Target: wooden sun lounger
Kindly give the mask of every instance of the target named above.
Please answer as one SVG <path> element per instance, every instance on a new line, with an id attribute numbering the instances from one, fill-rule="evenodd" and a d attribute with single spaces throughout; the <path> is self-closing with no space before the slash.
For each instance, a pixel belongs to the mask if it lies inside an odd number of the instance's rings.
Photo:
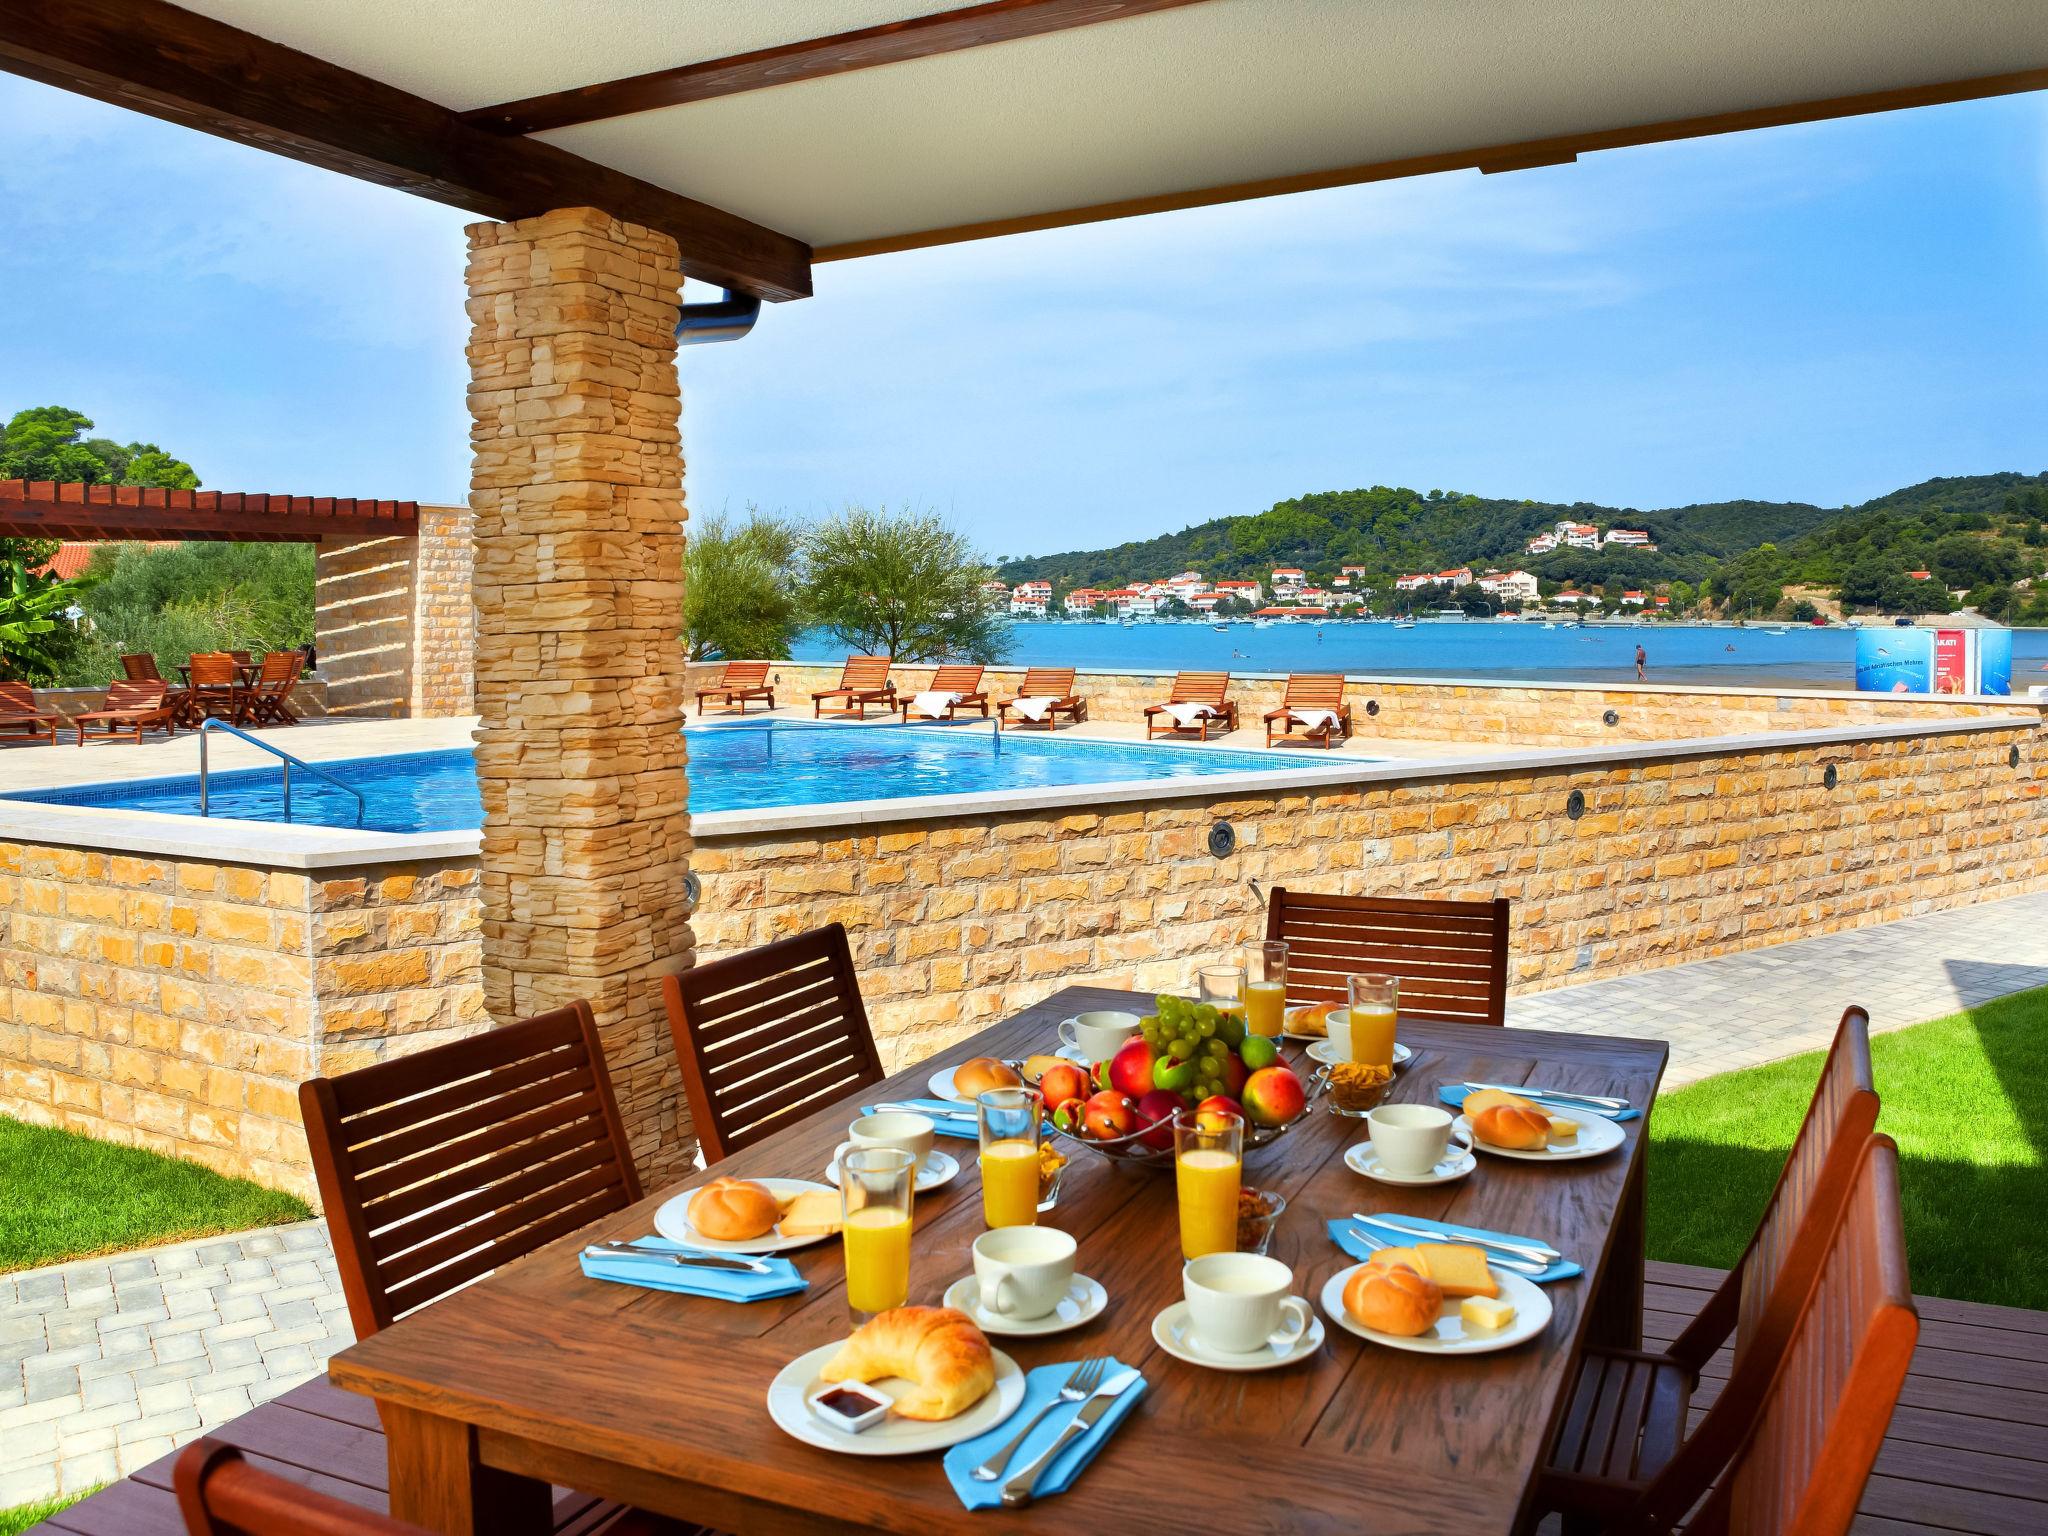
<path id="1" fill-rule="evenodd" d="M 167 699 L 168 686 L 160 681 L 119 680 L 110 684 L 102 708 L 77 715 L 71 723 L 77 727 L 77 743 L 81 748 L 86 742 L 88 724 L 104 726 L 102 739 L 111 740 L 123 731 L 132 731 L 134 742 L 139 745 L 145 729 L 162 728 L 170 737 L 175 735 L 177 706 Z"/>
<path id="2" fill-rule="evenodd" d="M 984 719 L 989 713 L 988 700 L 981 682 L 985 667 L 972 664 L 950 664 L 937 667 L 928 688 L 920 691 L 955 693 L 960 696 L 944 711 L 944 718 L 950 720 L 961 709 L 977 708 Z M 909 722 L 916 691 L 910 695 L 901 697 L 898 704 L 904 723 Z M 921 718 L 939 718 L 934 715 Z"/>
<path id="3" fill-rule="evenodd" d="M 31 740 L 40 734 L 47 734 L 50 745 L 56 744 L 58 728 L 64 723 L 62 715 L 41 711 L 37 708 L 32 688 L 27 682 L 0 682 L 0 726 L 20 726 Z"/>
<path id="4" fill-rule="evenodd" d="M 1339 732 L 1346 740 L 1352 735 L 1352 720 L 1349 705 L 1344 701 L 1345 681 L 1341 674 L 1290 674 L 1280 708 L 1265 713 L 1266 745 L 1313 745 L 1333 749 Z M 1304 726 L 1300 735 L 1294 735 L 1297 724 L 1292 712 L 1296 709 L 1334 711 L 1338 719 L 1312 728 Z"/>
<path id="5" fill-rule="evenodd" d="M 766 661 L 737 661 L 724 664 L 717 684 L 697 690 L 696 697 L 700 715 L 706 712 L 706 699 L 715 699 L 729 709 L 736 707 L 739 713 L 744 714 L 748 700 L 763 700 L 771 711 L 775 706 L 774 690 L 767 682 L 770 663 Z"/>
<path id="6" fill-rule="evenodd" d="M 1212 725 L 1225 733 L 1238 728 L 1238 711 L 1235 702 L 1228 698 L 1229 676 L 1228 672 L 1178 672 L 1167 703 L 1148 706 L 1144 711 L 1148 740 L 1158 735 L 1179 735 L 1198 730 L 1200 739 L 1206 741 Z M 1180 725 L 1167 710 L 1173 704 L 1202 704 L 1210 706 L 1212 712 L 1191 725 Z"/>
<path id="7" fill-rule="evenodd" d="M 1027 670 L 1016 696 L 998 704 L 999 727 L 1041 725 L 1049 731 L 1054 729 L 1059 716 L 1065 714 L 1076 724 L 1086 721 L 1086 700 L 1073 692 L 1076 668 L 1032 668 Z M 1043 721 L 1032 721 L 1020 716 L 1016 722 L 1010 722 L 1008 713 L 1020 699 L 1028 697 L 1050 697 L 1053 701 Z"/>
<path id="8" fill-rule="evenodd" d="M 887 656 L 851 656 L 844 662 L 840 684 L 835 688 L 813 693 L 814 718 L 822 717 L 824 701 L 835 699 L 845 701 L 834 710 L 835 715 L 864 719 L 866 706 L 877 703 L 888 710 L 896 709 L 896 688 L 888 674 L 894 658 Z"/>

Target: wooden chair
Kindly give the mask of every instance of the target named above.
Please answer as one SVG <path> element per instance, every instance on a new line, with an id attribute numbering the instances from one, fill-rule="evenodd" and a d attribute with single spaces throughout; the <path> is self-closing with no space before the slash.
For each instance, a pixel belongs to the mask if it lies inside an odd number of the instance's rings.
<path id="1" fill-rule="evenodd" d="M 154 655 L 149 653 L 123 654 L 120 659 L 125 677 L 131 681 L 166 681 L 167 691 L 166 702 L 173 707 L 177 724 L 196 727 L 198 720 L 190 711 L 191 700 L 187 689 L 170 685 L 162 676 Z"/>
<path id="2" fill-rule="evenodd" d="M 1077 725 L 1087 719 L 1086 699 L 1073 692 L 1076 669 L 1068 668 L 1029 668 L 1014 697 L 998 704 L 999 729 L 1010 726 L 1009 712 L 1024 698 L 1048 698 L 1052 700 L 1042 721 L 1033 721 L 1021 715 L 1015 723 L 1019 726 L 1041 724 L 1049 731 L 1055 729 L 1057 718 L 1064 713 Z"/>
<path id="3" fill-rule="evenodd" d="M 1344 698 L 1345 680 L 1341 674 L 1290 674 L 1280 707 L 1265 714 L 1266 745 L 1317 745 L 1333 749 L 1339 732 L 1348 741 L 1353 729 L 1350 707 Z M 1295 710 L 1331 712 L 1336 718 L 1305 728 L 1300 736 L 1293 734 L 1299 722 L 1294 715 Z"/>
<path id="4" fill-rule="evenodd" d="M 1683 1518 L 1726 1466 L 1754 1425 L 1838 1222 L 1878 1115 L 1864 1010 L 1852 1006 L 1844 1012 L 1801 1127 L 1750 1245 L 1696 1318 L 1664 1352 L 1588 1348 L 1568 1394 L 1562 1425 L 1538 1484 L 1537 1503 L 1567 1515 L 1567 1525 L 1624 1521 L 1632 1528 L 1663 1529 Z M 1732 1337 L 1734 1348 L 1729 1374 L 1712 1406 L 1688 1433 L 1691 1397 L 1703 1368 Z"/>
<path id="5" fill-rule="evenodd" d="M 936 667 L 931 683 L 924 692 L 953 694 L 958 696 L 943 710 L 943 718 L 950 720 L 962 709 L 976 708 L 984 719 L 989 715 L 989 703 L 981 682 L 986 667 L 974 664 L 947 664 Z M 900 700 L 899 707 L 905 724 L 909 723 L 916 698 L 914 694 Z M 939 715 L 927 715 L 923 718 L 938 719 Z"/>
<path id="6" fill-rule="evenodd" d="M 222 718 L 237 726 L 246 725 L 248 712 L 248 692 L 242 680 L 241 667 L 232 652 L 193 653 L 187 669 L 193 713 L 199 718 Z"/>
<path id="7" fill-rule="evenodd" d="M 135 681 L 119 680 L 110 684 L 101 709 L 80 713 L 70 722 L 77 727 L 77 745 L 86 745 L 89 724 L 103 727 L 102 739 L 111 739 L 121 732 L 130 731 L 136 744 L 140 745 L 144 730 L 162 728 L 168 736 L 175 736 L 178 707 L 170 701 L 168 687 L 160 681 Z"/>
<path id="8" fill-rule="evenodd" d="M 751 700 L 763 700 L 771 710 L 775 707 L 774 691 L 767 681 L 771 663 L 764 661 L 733 661 L 723 665 L 718 682 L 708 688 L 698 690 L 696 696 L 700 715 L 706 712 L 705 705 L 707 699 L 716 699 L 729 709 L 736 705 L 739 713 L 744 714 L 746 703 Z"/>
<path id="9" fill-rule="evenodd" d="M 1288 1003 L 1347 1003 L 1349 976 L 1371 973 L 1395 976 L 1399 981 L 1401 1012 L 1473 1024 L 1504 1025 L 1510 919 L 1509 900 L 1441 900 L 1389 897 L 1354 897 L 1273 887 L 1268 896 L 1266 938 L 1288 943 Z"/>
<path id="10" fill-rule="evenodd" d="M 0 682 L 0 727 L 12 726 L 22 728 L 30 740 L 41 734 L 47 734 L 49 745 L 56 745 L 58 728 L 65 723 L 62 715 L 41 711 L 37 706 L 32 687 L 25 681 Z"/>
<path id="11" fill-rule="evenodd" d="M 252 726 L 270 724 L 289 726 L 297 724 L 298 718 L 288 707 L 289 697 L 299 678 L 303 667 L 303 654 L 296 650 L 268 652 L 265 656 L 256 682 L 247 692 L 246 717 Z"/>
<path id="12" fill-rule="evenodd" d="M 1859 1503 L 1900 1397 L 1918 1337 L 1918 1312 L 1911 1295 L 1899 1189 L 1897 1147 L 1887 1135 L 1870 1136 L 1821 1256 L 1818 1272 L 1794 1318 L 1771 1385 L 1751 1432 L 1707 1503 L 1686 1529 L 1697 1536 L 1847 1536 Z"/>
<path id="13" fill-rule="evenodd" d="M 850 715 L 863 720 L 868 704 L 881 704 L 887 711 L 896 708 L 896 689 L 888 674 L 894 658 L 886 656 L 850 656 L 844 662 L 839 687 L 813 693 L 814 718 L 821 717 L 825 700 L 840 699 L 845 701 L 834 710 L 835 715 Z"/>
<path id="14" fill-rule="evenodd" d="M 172 1480 L 182 1518 L 189 1536 L 432 1536 L 423 1529 L 250 1465 L 239 1450 L 212 1438 L 202 1438 L 185 1447 L 173 1465 Z"/>
<path id="15" fill-rule="evenodd" d="M 313 1078 L 300 1086 L 300 1103 L 349 1311 L 358 1336 L 368 1336 L 409 1312 L 641 1197 L 589 1006 L 578 1002 L 549 1013 L 333 1078 Z"/>
<path id="16" fill-rule="evenodd" d="M 766 1137 L 813 1110 L 819 1097 L 834 1097 L 881 1082 L 885 1075 L 871 1034 L 843 925 L 835 923 L 734 956 L 702 964 L 663 980 L 664 997 L 695 1128 L 707 1165 Z"/>
<path id="17" fill-rule="evenodd" d="M 1144 712 L 1148 740 L 1157 735 L 1177 735 L 1198 730 L 1200 739 L 1206 741 L 1212 724 L 1227 732 L 1238 729 L 1238 706 L 1227 697 L 1230 681 L 1228 672 L 1178 672 L 1167 703 L 1147 706 Z M 1191 725 L 1182 725 L 1169 710 L 1170 705 L 1205 704 L 1210 710 Z"/>

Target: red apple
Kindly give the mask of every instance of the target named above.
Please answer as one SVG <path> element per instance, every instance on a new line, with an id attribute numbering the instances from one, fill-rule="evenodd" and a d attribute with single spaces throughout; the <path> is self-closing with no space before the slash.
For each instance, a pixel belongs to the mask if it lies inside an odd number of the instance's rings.
<path id="1" fill-rule="evenodd" d="M 1040 1079 L 1038 1087 L 1047 1110 L 1052 1111 L 1068 1101 L 1087 1097 L 1091 1091 L 1088 1074 L 1080 1066 L 1070 1063 L 1062 1063 L 1046 1069 Z"/>
<path id="2" fill-rule="evenodd" d="M 1138 1128 L 1134 1104 L 1128 1096 L 1114 1090 L 1105 1090 L 1090 1097 L 1082 1106 L 1083 1133 L 1091 1139 L 1111 1139 L 1125 1136 Z"/>
<path id="3" fill-rule="evenodd" d="M 1174 1117 L 1187 1106 L 1187 1101 L 1181 1094 L 1165 1089 L 1154 1089 L 1137 1101 L 1135 1112 L 1139 1125 L 1146 1127 L 1142 1140 L 1147 1147 L 1162 1151 L 1171 1151 L 1174 1145 Z"/>
<path id="4" fill-rule="evenodd" d="M 1245 1083 L 1242 1099 L 1247 1117 L 1256 1125 L 1269 1127 L 1283 1125 L 1300 1115 L 1306 1107 L 1306 1097 L 1299 1079 L 1289 1067 L 1275 1065 L 1253 1073 Z"/>
<path id="5" fill-rule="evenodd" d="M 1132 1038 L 1117 1051 L 1110 1064 L 1110 1087 L 1134 1101 L 1155 1089 L 1152 1048 L 1141 1038 Z"/>
<path id="6" fill-rule="evenodd" d="M 1240 1098 L 1250 1073 L 1240 1058 L 1234 1051 L 1224 1058 L 1223 1068 L 1222 1094 L 1233 1099 Z"/>
<path id="7" fill-rule="evenodd" d="M 1238 1100 L 1219 1094 L 1209 1096 L 1196 1106 L 1197 1121 L 1202 1130 L 1212 1132 L 1226 1129 L 1230 1120 L 1242 1120 L 1243 1110 Z"/>

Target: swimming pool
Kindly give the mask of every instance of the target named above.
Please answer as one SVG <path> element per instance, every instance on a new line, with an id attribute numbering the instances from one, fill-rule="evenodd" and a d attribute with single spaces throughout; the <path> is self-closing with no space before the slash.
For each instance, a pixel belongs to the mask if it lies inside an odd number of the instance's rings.
<path id="1" fill-rule="evenodd" d="M 813 726 L 797 723 L 688 729 L 691 808 L 698 812 L 757 810 L 882 799 L 1195 778 L 1332 766 L 1332 754 L 1305 750 L 1254 752 L 995 732 L 979 722 L 962 726 Z M 361 792 L 367 802 L 362 827 L 387 832 L 437 832 L 479 828 L 482 815 L 472 752 L 464 749 L 326 762 L 317 766 Z M 200 813 L 196 775 L 18 793 L 0 798 L 73 806 L 96 806 L 195 816 Z M 244 769 L 211 774 L 208 799 L 212 817 L 282 822 L 282 769 Z M 356 807 L 353 797 L 308 773 L 293 777 L 293 820 L 299 824 L 354 827 Z"/>

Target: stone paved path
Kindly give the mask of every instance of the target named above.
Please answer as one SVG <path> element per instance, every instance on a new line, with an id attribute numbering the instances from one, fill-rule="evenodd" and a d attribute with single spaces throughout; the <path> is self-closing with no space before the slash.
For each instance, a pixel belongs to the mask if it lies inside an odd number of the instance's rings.
<path id="1" fill-rule="evenodd" d="M 324 1225 L 318 1221 L 0 1277 L 0 1508 L 90 1486 L 125 1474 L 313 1374 L 352 1337 Z M 1511 1000 L 1508 1022 L 1523 1027 L 1663 1036 L 1674 1045 L 1666 1086 L 1824 1046 L 1844 1005 L 1861 1001 L 1881 1029 L 1901 1027 L 2048 982 L 2048 894 L 2018 898 Z"/>

